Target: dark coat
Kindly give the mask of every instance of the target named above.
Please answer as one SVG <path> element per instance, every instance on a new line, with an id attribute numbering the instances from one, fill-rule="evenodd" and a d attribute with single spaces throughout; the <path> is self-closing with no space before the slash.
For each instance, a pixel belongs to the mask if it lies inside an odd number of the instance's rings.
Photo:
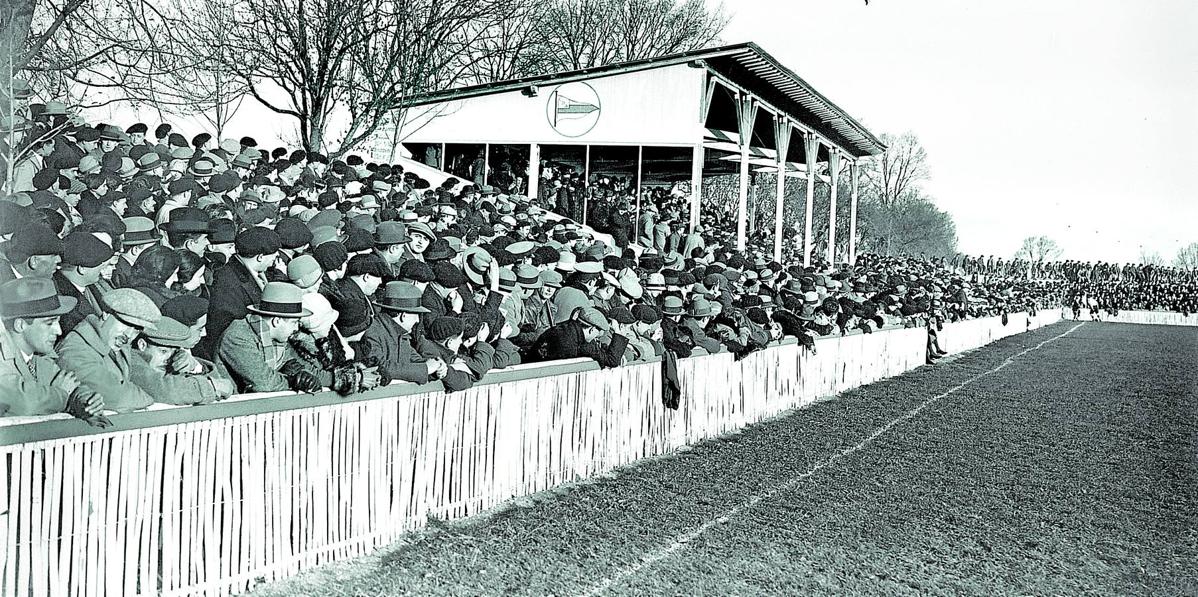
<path id="1" fill-rule="evenodd" d="M 416 341 L 416 347 L 421 356 L 427 359 L 440 359 L 451 365 L 462 360 L 457 354 L 452 352 L 447 348 L 423 337 L 419 337 Z M 476 380 L 473 375 L 456 369 L 451 366 L 446 374 L 441 380 L 447 393 L 467 389 L 473 386 Z"/>
<path id="2" fill-rule="evenodd" d="M 384 312 L 378 312 L 360 341 L 354 344 L 354 348 L 363 362 L 374 361 L 379 367 L 379 371 L 389 380 L 401 380 L 420 384 L 429 383 L 428 372 L 425 359 L 418 354 L 412 344 L 412 338 L 389 316 Z"/>
<path id="3" fill-rule="evenodd" d="M 261 290 L 253 276 L 238 259 L 233 259 L 216 271 L 210 291 L 206 330 L 206 337 L 194 348 L 193 353 L 204 359 L 213 360 L 222 335 L 231 323 L 246 316 L 248 306 L 255 305 L 261 300 Z"/>
<path id="4" fill-rule="evenodd" d="M 62 275 L 60 271 L 56 271 L 53 275 L 53 279 L 58 295 L 69 296 L 76 299 L 77 303 L 74 309 L 61 317 L 60 322 L 63 333 L 65 334 L 73 329 L 89 315 L 100 315 L 99 307 L 100 303 L 98 295 L 95 291 L 95 286 L 88 287 L 81 292 L 77 287 Z"/>
<path id="5" fill-rule="evenodd" d="M 625 336 L 613 333 L 611 342 L 605 346 L 595 342 L 586 342 L 583 330 L 583 325 L 575 320 L 568 320 L 551 327 L 542 334 L 530 348 L 528 362 L 538 362 L 585 357 L 595 359 L 601 367 L 608 368 L 619 366 L 623 361 L 628 342 Z"/>

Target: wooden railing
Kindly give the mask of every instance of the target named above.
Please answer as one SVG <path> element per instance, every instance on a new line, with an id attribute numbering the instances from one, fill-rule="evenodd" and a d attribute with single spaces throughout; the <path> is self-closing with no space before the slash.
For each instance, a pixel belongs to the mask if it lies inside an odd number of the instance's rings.
<path id="1" fill-rule="evenodd" d="M 399 383 L 345 399 L 330 393 L 239 396 L 218 404 L 113 415 L 114 428 L 101 431 L 69 418 L 9 419 L 0 434 L 0 532 L 5 548 L 0 565 L 0 594 L 14 595 L 228 594 L 326 562 L 362 555 L 424 525 L 430 516 L 451 519 L 479 513 L 511 498 L 540 491 L 738 429 L 826 396 L 902 373 L 925 363 L 926 331 L 914 328 L 818 339 L 814 354 L 789 341 L 734 361 L 727 353 L 679 361 L 683 397 L 678 411 L 663 407 L 661 364 L 653 362 L 600 371 L 593 361 L 577 360 L 523 366 L 491 373 L 473 389 L 446 395 L 438 387 Z M 1028 329 L 1027 316 L 1016 313 L 1004 327 L 995 317 L 946 325 L 940 342 L 961 351 Z M 1058 321 L 1059 310 L 1032 317 L 1032 328 Z"/>

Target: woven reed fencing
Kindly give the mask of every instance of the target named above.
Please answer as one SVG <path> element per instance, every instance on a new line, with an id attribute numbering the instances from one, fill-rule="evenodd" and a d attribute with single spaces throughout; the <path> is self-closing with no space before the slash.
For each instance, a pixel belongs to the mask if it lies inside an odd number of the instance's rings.
<path id="1" fill-rule="evenodd" d="M 1101 321 L 1122 323 L 1160 325 L 1187 326 L 1198 326 L 1198 314 L 1194 313 L 1187 315 L 1178 312 L 1156 311 L 1120 311 L 1118 315 L 1113 316 L 1105 312 L 1100 315 Z M 1090 321 L 1088 309 L 1081 312 L 1079 321 Z M 1072 313 L 1066 313 L 1061 317 L 1072 320 Z"/>
<path id="2" fill-rule="evenodd" d="M 819 339 L 813 354 L 790 342 L 735 360 L 727 354 L 684 359 L 678 365 L 684 395 L 677 411 L 662 407 L 660 362 L 603 370 L 584 360 L 521 367 L 492 374 L 472 390 L 447 395 L 429 386 L 397 384 L 346 400 L 330 394 L 241 396 L 215 405 L 145 411 L 114 416 L 115 429 L 102 431 L 60 416 L 0 428 L 0 533 L 5 551 L 0 556 L 0 587 L 3 595 L 74 596 L 230 594 L 326 562 L 362 555 L 424 525 L 430 516 L 452 519 L 476 514 L 511 498 L 540 491 L 738 429 L 825 396 L 905 372 L 924 363 L 927 333 L 918 328 Z M 941 343 L 965 350 L 1029 328 L 1027 317 L 1019 314 L 1002 327 L 995 318 L 946 325 Z M 1058 320 L 1059 311 L 1033 317 L 1032 328 Z"/>

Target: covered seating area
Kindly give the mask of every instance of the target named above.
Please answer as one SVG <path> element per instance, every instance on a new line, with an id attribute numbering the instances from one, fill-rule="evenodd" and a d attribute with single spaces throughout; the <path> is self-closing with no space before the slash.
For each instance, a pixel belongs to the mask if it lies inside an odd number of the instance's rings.
<path id="1" fill-rule="evenodd" d="M 754 43 L 744 43 L 650 59 L 463 88 L 412 98 L 400 107 L 404 112 L 399 138 L 417 161 L 469 178 L 487 185 L 491 176 L 528 176 L 522 188 L 532 198 L 541 193 L 543 163 L 567 164 L 590 180 L 592 173 L 617 174 L 632 182 L 626 191 L 641 200 L 643 188 L 689 181 L 691 231 L 698 224 L 705 177 L 739 174 L 736 237 L 738 251 L 746 247 L 750 172 L 777 173 L 773 258 L 781 261 L 784 198 L 788 179 L 805 181 L 803 263 L 810 266 L 812 255 L 812 215 L 816 177 L 831 186 L 831 215 L 835 215 L 838 190 L 846 174 L 851 191 L 848 255 L 836 255 L 836 217 L 829 217 L 827 262 L 854 261 L 856 254 L 857 187 L 861 160 L 881 153 L 886 147 L 863 126 Z"/>

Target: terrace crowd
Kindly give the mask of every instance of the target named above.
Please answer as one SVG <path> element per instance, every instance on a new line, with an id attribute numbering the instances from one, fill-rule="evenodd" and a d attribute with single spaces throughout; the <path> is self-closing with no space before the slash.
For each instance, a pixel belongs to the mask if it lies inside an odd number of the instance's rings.
<path id="1" fill-rule="evenodd" d="M 944 322 L 1059 306 L 1079 291 L 1122 300 L 1120 308 L 1193 308 L 1194 273 L 1071 263 L 1055 264 L 861 255 L 855 264 L 803 266 L 771 262 L 756 245 L 746 252 L 731 251 L 725 238 L 687 229 L 686 198 L 660 189 L 643 195 L 638 219 L 628 186 L 615 179 L 556 179 L 535 199 L 452 178 L 436 186 L 397 165 L 369 163 L 357 154 L 336 160 L 312 151 L 261 148 L 252 138 L 217 140 L 203 133 L 187 138 L 169 126 L 89 124 L 57 102 L 22 105 L 0 132 L 15 156 L 7 196 L 0 203 L 0 413 L 10 415 L 69 413 L 98 427 L 112 424 L 104 413 L 133 411 L 157 403 L 188 405 L 211 403 L 236 393 L 331 390 L 347 395 L 398 381 L 441 384 L 449 393 L 471 387 L 490 371 L 522 363 L 584 357 L 608 368 L 648 360 L 729 352 L 738 358 L 789 336 L 813 349 L 815 337 L 911 326 L 929 330 L 929 360 L 942 355 L 936 337 Z M 581 192 L 595 200 L 598 234 L 576 223 Z"/>

